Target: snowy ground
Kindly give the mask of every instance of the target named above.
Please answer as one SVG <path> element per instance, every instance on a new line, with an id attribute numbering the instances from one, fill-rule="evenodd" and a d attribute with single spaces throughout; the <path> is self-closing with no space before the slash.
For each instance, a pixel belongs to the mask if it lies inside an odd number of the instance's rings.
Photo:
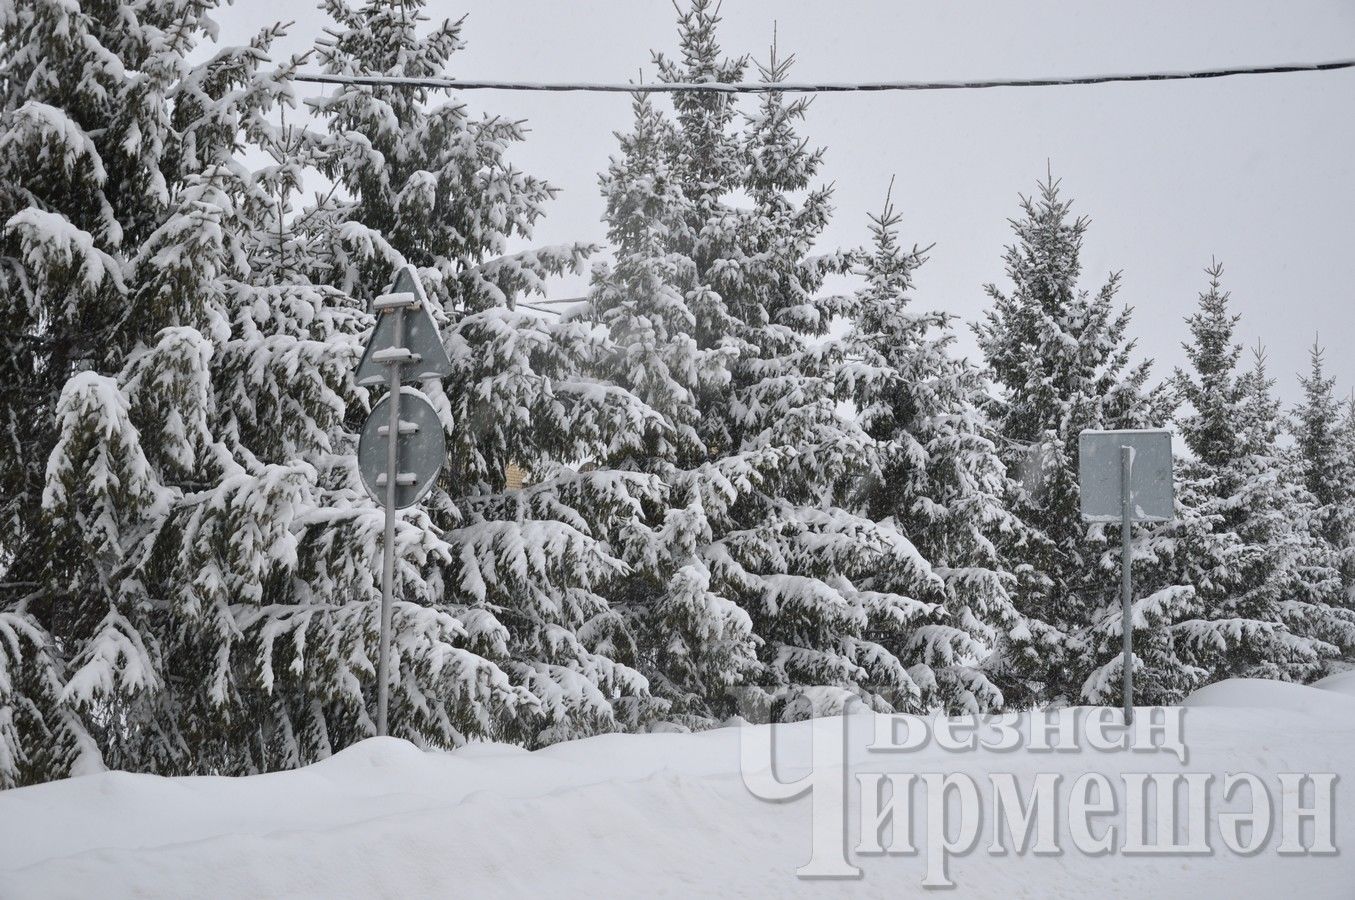
<path id="1" fill-rule="evenodd" d="M 532 754 L 504 745 L 477 745 L 452 753 L 425 753 L 397 739 L 370 740 L 304 770 L 247 778 L 162 778 L 113 772 L 0 793 L 0 897 L 144 897 L 693 896 L 923 896 L 926 829 L 916 833 L 920 854 L 850 858 L 864 873 L 855 881 L 806 881 L 794 873 L 811 855 L 810 797 L 777 804 L 751 796 L 740 774 L 740 730 L 731 728 L 695 735 L 615 735 L 562 744 Z M 971 773 L 988 803 L 987 772 L 1010 772 L 1026 783 L 1040 772 L 1062 773 L 1066 782 L 1091 769 L 1115 778 L 1119 772 L 1250 772 L 1272 779 L 1278 772 L 1337 772 L 1335 842 L 1339 849 L 1355 832 L 1355 676 L 1346 674 L 1318 687 L 1235 681 L 1206 688 L 1188 701 L 1184 721 L 1188 760 L 1183 766 L 1169 753 L 990 751 L 947 752 L 933 745 L 883 760 L 865 749 L 873 725 L 869 716 L 850 717 L 852 770 Z M 1275 838 L 1258 854 L 1242 858 L 1219 847 L 1209 856 L 1087 857 L 1068 845 L 1060 856 L 992 856 L 987 823 L 974 850 L 949 862 L 955 897 L 1344 898 L 1355 896 L 1355 849 L 1325 857 L 1277 855 Z M 780 778 L 795 778 L 814 728 L 841 728 L 841 719 L 779 727 L 777 757 Z"/>

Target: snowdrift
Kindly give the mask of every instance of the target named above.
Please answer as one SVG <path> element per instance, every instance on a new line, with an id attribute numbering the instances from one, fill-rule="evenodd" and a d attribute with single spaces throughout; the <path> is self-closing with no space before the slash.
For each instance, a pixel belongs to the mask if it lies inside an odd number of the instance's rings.
<path id="1" fill-rule="evenodd" d="M 608 735 L 533 751 L 485 743 L 448 753 L 426 752 L 395 739 L 371 739 L 303 770 L 244 778 L 167 778 L 111 772 L 0 793 L 0 897 L 151 897 L 696 896 L 936 896 L 923 886 L 926 830 L 915 830 L 918 854 L 851 857 L 863 875 L 852 881 L 802 881 L 794 873 L 811 855 L 810 797 L 775 804 L 751 795 L 740 772 L 740 728 L 696 734 Z M 970 772 L 988 800 L 984 773 L 1006 771 L 1021 779 L 1052 771 L 1068 781 L 1091 769 L 1113 777 L 1122 772 L 1336 773 L 1336 846 L 1355 831 L 1355 802 L 1347 794 L 1355 752 L 1355 689 L 1345 676 L 1318 688 L 1242 680 L 1209 686 L 1189 699 L 1183 718 L 1187 762 L 1167 753 L 943 750 L 934 744 L 888 758 L 889 772 Z M 1251 857 L 1218 850 L 1206 856 L 1085 856 L 1070 846 L 1057 856 L 992 855 L 987 830 L 972 850 L 949 861 L 955 897 L 1256 897 L 1350 898 L 1355 888 L 1355 854 L 1285 857 L 1270 847 Z M 776 727 L 776 775 L 784 781 L 805 772 L 815 729 L 844 729 L 843 719 Z M 854 772 L 870 769 L 874 716 L 858 715 L 846 719 L 848 767 Z"/>
<path id="2" fill-rule="evenodd" d="M 1319 688 L 1348 695 L 1355 696 L 1355 670 L 1352 670 L 1331 675 L 1317 682 L 1313 686 Z"/>

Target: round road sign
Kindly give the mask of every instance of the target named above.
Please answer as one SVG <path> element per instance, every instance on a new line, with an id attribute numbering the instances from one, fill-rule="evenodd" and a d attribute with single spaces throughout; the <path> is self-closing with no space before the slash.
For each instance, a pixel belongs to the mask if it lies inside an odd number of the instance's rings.
<path id="1" fill-rule="evenodd" d="M 421 392 L 411 387 L 402 387 L 399 410 L 400 426 L 397 443 L 396 509 L 403 509 L 420 501 L 431 488 L 446 458 L 445 436 L 435 410 Z M 358 464 L 364 486 L 380 505 L 385 506 L 387 494 L 388 436 L 391 397 L 389 393 L 375 404 L 361 432 L 358 450 Z"/>

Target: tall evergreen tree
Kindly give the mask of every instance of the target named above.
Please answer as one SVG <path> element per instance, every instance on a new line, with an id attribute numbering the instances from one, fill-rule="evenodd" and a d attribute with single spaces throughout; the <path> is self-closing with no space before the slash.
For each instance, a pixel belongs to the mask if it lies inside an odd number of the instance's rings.
<path id="1" fill-rule="evenodd" d="M 1215 261 L 1207 270 L 1209 288 L 1200 294 L 1198 311 L 1186 319 L 1193 341 L 1184 344 L 1193 372 L 1178 370 L 1173 381 L 1189 412 L 1178 415 L 1179 429 L 1192 456 L 1179 466 L 1178 481 L 1185 516 L 1163 531 L 1180 535 L 1175 554 L 1180 577 L 1197 589 L 1199 616 L 1176 625 L 1183 654 L 1212 678 L 1243 677 L 1302 679 L 1317 671 L 1323 658 L 1335 655 L 1336 647 L 1324 639 L 1336 624 L 1327 605 L 1305 601 L 1301 564 L 1311 548 L 1305 534 L 1293 524 L 1311 504 L 1306 491 L 1289 478 L 1277 443 L 1282 423 L 1259 348 L 1251 371 L 1237 372 L 1241 348 L 1232 338 L 1239 316 L 1229 312 L 1229 294 L 1222 289 L 1222 266 Z"/>
<path id="2" fill-rule="evenodd" d="M 703 234 L 718 257 L 701 275 L 735 317 L 735 358 L 725 414 L 731 454 L 726 459 L 752 475 L 748 488 L 729 509 L 728 530 L 712 543 L 730 591 L 749 612 L 762 645 L 763 685 L 784 716 L 836 712 L 847 698 L 856 697 L 878 709 L 916 709 L 935 688 L 928 665 L 909 669 L 901 655 L 938 665 L 954 660 L 952 634 L 939 629 L 910 634 L 911 647 L 900 635 L 943 601 L 943 582 L 908 539 L 889 523 L 877 523 L 852 511 L 856 485 L 878 467 L 879 445 L 839 409 L 838 374 L 845 361 L 840 343 L 822 340 L 833 317 L 847 311 L 848 298 L 820 295 L 826 275 L 850 269 L 850 254 L 809 255 L 831 214 L 831 188 L 814 186 L 824 150 L 809 150 L 796 131 L 810 100 L 771 92 L 745 117 L 741 140 L 745 163 L 742 187 L 751 205 L 729 207 Z M 774 41 L 767 62 L 757 64 L 759 79 L 772 85 L 786 79 L 794 57 L 780 57 Z M 869 579 L 885 568 L 920 588 L 917 595 L 869 587 Z"/>
<path id="3" fill-rule="evenodd" d="M 1078 435 L 1084 430 L 1159 426 L 1167 411 L 1165 397 L 1145 389 L 1150 362 L 1131 363 L 1135 343 L 1126 337 L 1131 310 L 1115 307 L 1118 273 L 1093 295 L 1078 288 L 1081 246 L 1089 221 L 1070 217 L 1071 203 L 1061 197 L 1053 177 L 1040 184 L 1037 197 L 1022 200 L 1023 217 L 1012 222 L 1017 240 L 1006 252 L 1006 269 L 1013 286 L 1009 293 L 989 285 L 993 305 L 975 331 L 1001 395 L 994 404 L 1002 453 L 1017 486 L 1011 499 L 1012 509 L 1032 530 L 1022 556 L 1022 612 L 1053 628 L 1019 659 L 1040 691 L 1050 699 L 1114 702 L 1119 692 L 1121 661 L 1117 654 L 1121 623 L 1118 593 L 1118 544 L 1101 525 L 1085 523 L 1080 516 L 1077 470 Z M 1168 625 L 1187 615 L 1192 588 L 1171 581 L 1152 530 L 1140 528 L 1134 552 L 1138 590 L 1133 616 L 1139 698 L 1147 702 L 1176 698 L 1199 674 L 1178 658 Z"/>
<path id="4" fill-rule="evenodd" d="M 402 135 L 380 111 L 405 102 L 358 89 L 337 92 L 318 106 L 335 136 L 281 122 L 293 63 L 269 70 L 270 28 L 253 43 L 189 63 L 201 39 L 215 32 L 204 3 L 143 3 L 134 17 L 47 3 L 5 9 L 1 181 L 5 339 L 14 352 L 1 364 L 23 389 L 5 403 L 5 527 L 0 543 L 0 784 L 40 780 L 99 765 L 163 772 L 245 773 L 309 762 L 372 733 L 381 512 L 360 488 L 352 458 L 356 429 L 373 398 L 351 378 L 371 318 L 363 311 L 399 261 L 415 260 L 434 295 L 457 369 L 444 394 L 428 386 L 452 435 L 449 474 L 427 510 L 401 517 L 392 715 L 396 733 L 425 744 L 454 745 L 478 734 L 533 743 L 645 721 L 655 708 L 628 657 L 632 640 L 597 590 L 627 570 L 598 536 L 656 486 L 641 476 L 575 473 L 564 464 L 637 439 L 653 415 L 628 394 L 579 375 L 588 360 L 613 352 L 605 333 L 583 322 L 549 323 L 514 300 L 583 257 L 582 246 L 502 256 L 509 235 L 526 236 L 551 188 L 508 167 L 501 155 L 521 131 L 496 120 L 471 121 L 458 106 L 400 105 L 412 135 Z M 335 72 L 439 67 L 458 42 L 454 25 L 421 39 L 417 8 L 331 9 L 342 20 L 323 56 Z M 337 180 L 336 191 L 293 213 L 289 198 L 316 162 Z M 510 459 L 532 467 L 535 482 L 522 492 L 504 490 Z M 258 173 L 241 162 L 246 143 L 275 155 Z"/>
<path id="5" fill-rule="evenodd" d="M 876 443 L 838 409 L 842 349 L 820 338 L 847 300 L 819 295 L 827 273 L 849 269 L 848 254 L 809 255 L 831 213 L 829 190 L 812 186 L 822 158 L 796 135 L 806 106 L 774 92 L 743 115 L 725 95 L 679 94 L 671 121 L 638 99 L 636 126 L 604 180 L 609 225 L 620 250 L 615 267 L 600 272 L 591 297 L 592 315 L 605 321 L 624 349 L 608 371 L 662 412 L 665 421 L 641 452 L 610 454 L 607 466 L 663 473 L 667 496 L 625 540 L 631 558 L 652 574 L 630 581 L 621 600 L 640 624 L 648 675 L 682 724 L 700 726 L 736 710 L 724 687 L 741 683 L 761 690 L 779 716 L 838 710 L 849 696 L 881 708 L 916 708 L 925 691 L 898 656 L 906 650 L 899 629 L 929 615 L 942 601 L 943 583 L 897 529 L 848 512 L 856 486 L 878 455 Z M 657 57 L 661 77 L 668 81 L 736 80 L 746 63 L 720 56 L 714 3 L 698 0 L 679 15 L 680 60 Z M 932 601 L 862 586 L 885 561 L 913 567 L 932 592 Z M 791 64 L 774 50 L 758 74 L 768 82 L 782 81 Z"/>
<path id="6" fill-rule="evenodd" d="M 287 566 L 290 510 L 308 475 L 303 466 L 262 463 L 237 444 L 223 423 L 217 368 L 233 335 L 238 308 L 250 306 L 248 214 L 260 197 L 239 157 L 242 140 L 256 139 L 264 116 L 284 95 L 287 66 L 269 71 L 267 48 L 281 30 L 267 29 L 247 47 L 221 48 L 200 63 L 189 62 L 204 37 L 215 33 L 211 3 L 165 0 L 140 4 L 135 13 L 46 2 L 4 7 L 0 81 L 6 90 L 0 121 L 0 216 L 4 221 L 2 282 L 6 377 L 19 388 L 5 401 L 4 520 L 0 566 L 0 784 L 40 780 L 107 765 L 168 772 L 249 770 L 247 743 L 257 724 L 244 712 L 235 654 L 242 630 L 226 592 L 259 593 Z"/>
<path id="7" fill-rule="evenodd" d="M 887 195 L 882 213 L 869 217 L 874 246 L 859 268 L 865 282 L 851 310 L 853 325 L 844 345 L 853 362 L 843 368 L 844 394 L 854 400 L 867 433 L 885 447 L 878 472 L 864 482 L 860 498 L 869 517 L 891 522 L 930 564 L 945 586 L 933 613 L 907 631 L 907 643 L 894 651 L 913 667 L 914 679 L 927 685 L 926 704 L 967 711 L 999 706 L 1004 698 L 989 674 L 1006 681 L 1011 655 L 1030 643 L 1033 628 L 1012 604 L 1016 581 L 1004 555 L 1021 538 L 1022 524 L 1006 509 L 1007 477 L 992 431 L 980 409 L 986 387 L 980 370 L 954 354 L 953 315 L 913 308 L 913 273 L 925 261 L 924 250 L 899 245 L 899 216 Z M 935 585 L 912 567 L 882 569 L 863 583 L 869 588 L 917 597 L 936 597 Z"/>
<path id="8" fill-rule="evenodd" d="M 1342 582 L 1345 592 L 1344 605 L 1355 610 L 1355 390 L 1353 390 L 1344 404 L 1341 430 L 1338 437 L 1338 455 L 1343 464 L 1341 478 L 1346 504 L 1344 540 L 1342 555 L 1344 565 Z"/>
<path id="9" fill-rule="evenodd" d="M 1301 671 L 1305 679 L 1331 667 L 1330 653 L 1337 652 L 1348 661 L 1355 643 L 1355 613 L 1343 596 L 1341 577 L 1324 542 L 1311 530 L 1317 501 L 1306 488 L 1302 470 L 1292 451 L 1281 448 L 1279 438 L 1285 431 L 1285 420 L 1280 402 L 1273 396 L 1273 380 L 1267 375 L 1264 350 L 1258 345 L 1254 352 L 1254 365 L 1245 378 L 1250 399 L 1243 418 L 1251 433 L 1274 437 L 1268 445 L 1253 439 L 1248 443 L 1270 448 L 1255 462 L 1259 469 L 1278 472 L 1273 489 L 1281 495 L 1279 501 L 1271 504 L 1262 496 L 1253 501 L 1260 511 L 1275 507 L 1283 510 L 1283 519 L 1276 532 L 1282 555 L 1285 545 L 1292 544 L 1296 549 L 1296 564 L 1292 579 L 1287 582 L 1288 591 L 1280 606 L 1281 621 L 1301 640 L 1309 641 L 1325 663 L 1322 671 L 1307 666 Z M 1262 495 L 1270 486 L 1269 478 L 1257 479 Z"/>
<path id="10" fill-rule="evenodd" d="M 1299 377 L 1305 397 L 1293 415 L 1296 460 L 1306 486 L 1315 501 L 1308 527 L 1325 545 L 1329 563 L 1339 573 L 1342 605 L 1351 606 L 1355 590 L 1355 463 L 1343 452 L 1344 432 L 1341 405 L 1334 395 L 1335 379 L 1325 374 L 1324 350 L 1315 342 L 1310 351 L 1310 370 L 1308 375 Z"/>
<path id="11" fill-rule="evenodd" d="M 635 575 L 616 585 L 615 605 L 628 613 L 643 641 L 644 669 L 655 693 L 670 702 L 669 719 L 691 727 L 709 721 L 728 690 L 757 665 L 749 615 L 712 588 L 712 572 L 700 548 L 712 538 L 707 512 L 705 463 L 712 443 L 709 409 L 729 383 L 732 352 L 724 347 L 721 335 L 700 321 L 688 299 L 696 286 L 696 263 L 675 246 L 675 237 L 690 225 L 691 204 L 670 161 L 675 142 L 674 127 L 643 94 L 634 98 L 634 131 L 620 137 L 621 152 L 601 179 L 615 264 L 598 266 L 589 300 L 591 315 L 608 327 L 618 353 L 603 361 L 606 377 L 631 390 L 661 417 L 649 425 L 642 446 L 613 450 L 600 462 L 613 470 L 651 474 L 665 487 L 661 496 L 643 506 L 640 516 L 622 521 L 616 539 Z"/>
<path id="12" fill-rule="evenodd" d="M 342 190 L 302 214 L 313 279 L 365 304 L 387 288 L 394 264 L 413 263 L 427 286 L 454 368 L 447 380 L 422 386 L 445 423 L 449 452 L 446 468 L 424 511 L 409 511 L 400 520 L 391 720 L 394 734 L 447 747 L 481 735 L 533 744 L 643 723 L 658 709 L 634 666 L 633 639 L 599 591 L 629 570 L 601 538 L 612 519 L 625 517 L 658 486 L 650 476 L 574 470 L 570 465 L 639 440 L 653 414 L 629 394 L 582 375 L 592 359 L 614 352 L 605 332 L 583 321 L 555 321 L 518 300 L 528 293 L 542 293 L 548 277 L 577 269 L 591 248 L 574 244 L 506 254 L 510 238 L 528 238 L 555 188 L 509 165 L 504 153 L 524 136 L 521 124 L 493 116 L 472 118 L 462 103 L 433 91 L 346 85 L 311 103 L 329 133 L 311 138 L 324 170 Z M 269 633 L 273 673 L 297 722 L 311 717 L 317 695 L 334 704 L 323 713 L 326 740 L 300 750 L 309 759 L 371 733 L 352 686 L 368 683 L 375 666 L 367 625 L 339 613 L 347 597 L 378 598 L 371 560 L 378 557 L 381 513 L 360 488 L 351 456 L 356 430 L 373 397 L 355 388 L 337 442 L 347 453 L 326 459 L 324 513 L 306 522 L 301 549 L 307 580 Z M 461 44 L 461 22 L 444 21 L 428 29 L 422 2 L 370 2 L 356 9 L 334 0 L 325 5 L 336 23 L 318 45 L 320 59 L 331 74 L 441 75 Z M 337 666 L 306 667 L 290 650 L 294 634 L 297 644 L 353 646 Z M 512 490 L 507 479 L 510 463 L 531 471 L 530 484 Z"/>

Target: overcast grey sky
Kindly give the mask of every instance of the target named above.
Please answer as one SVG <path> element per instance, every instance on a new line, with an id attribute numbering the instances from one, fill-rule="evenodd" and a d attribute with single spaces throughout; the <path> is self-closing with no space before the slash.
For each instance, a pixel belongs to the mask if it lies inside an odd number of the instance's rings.
<path id="1" fill-rule="evenodd" d="M 1191 82 L 901 94 L 823 95 L 812 105 L 806 128 L 811 140 L 828 148 L 824 177 L 836 183 L 837 215 L 824 246 L 855 245 L 866 237 L 866 213 L 879 208 L 891 175 L 908 242 L 937 244 L 918 278 L 918 303 L 975 319 L 986 306 L 983 283 L 1003 280 L 1002 255 L 1018 200 L 1045 173 L 1046 159 L 1092 225 L 1084 250 L 1085 287 L 1095 289 L 1112 268 L 1124 271 L 1121 299 L 1136 308 L 1134 333 L 1159 378 L 1185 359 L 1179 345 L 1212 254 L 1224 263 L 1243 342 L 1265 341 L 1282 396 L 1293 401 L 1316 333 L 1342 393 L 1355 387 L 1355 70 Z M 798 55 L 793 80 L 941 79 L 1178 69 L 1355 57 L 1355 3 L 1350 0 L 1213 0 L 1209 2 L 1048 0 L 1018 3 L 889 1 L 724 0 L 722 42 L 727 52 L 765 55 L 775 20 L 782 51 Z M 626 81 L 640 71 L 653 80 L 650 50 L 673 48 L 675 12 L 669 0 L 433 0 L 428 11 L 434 18 L 467 16 L 466 50 L 453 58 L 449 76 L 503 79 Z M 511 156 L 522 169 L 548 177 L 563 190 L 538 231 L 537 243 L 604 238 L 596 176 L 617 146 L 612 132 L 630 125 L 627 95 L 469 93 L 471 106 L 529 120 L 531 135 Z M 218 14 L 224 41 L 237 41 L 276 17 L 296 20 L 286 49 L 305 47 L 327 19 L 310 4 L 239 0 Z M 578 295 L 578 284 L 561 284 L 564 296 Z"/>

